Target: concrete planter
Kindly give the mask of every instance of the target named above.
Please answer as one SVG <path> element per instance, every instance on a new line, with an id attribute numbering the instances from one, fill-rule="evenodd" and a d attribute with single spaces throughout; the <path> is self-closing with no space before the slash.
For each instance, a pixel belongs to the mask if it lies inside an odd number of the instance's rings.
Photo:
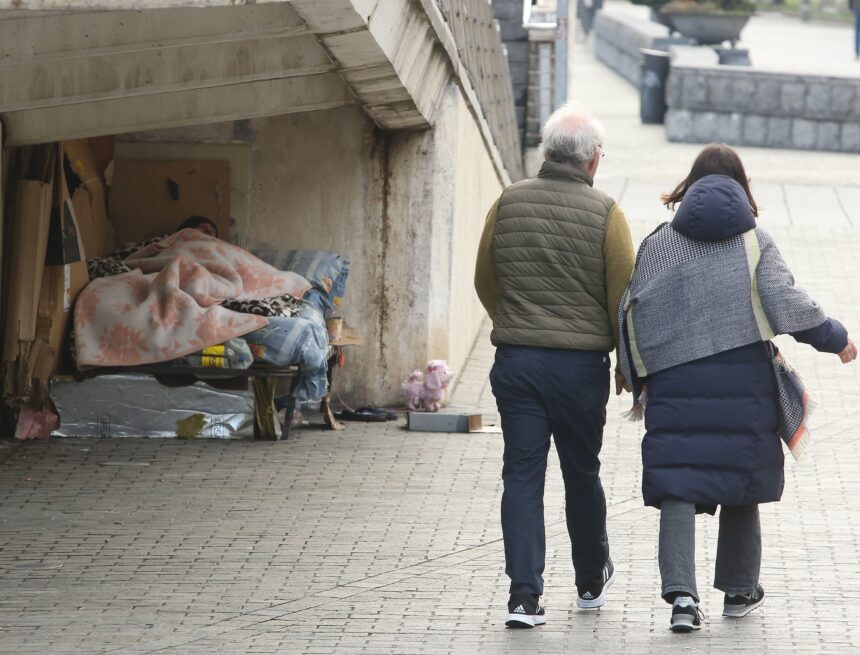
<path id="1" fill-rule="evenodd" d="M 700 45 L 717 45 L 729 40 L 733 45 L 739 40 L 741 32 L 753 14 L 725 14 L 678 12 L 660 12 L 669 18 L 675 30 L 687 37 L 695 39 Z"/>
<path id="2" fill-rule="evenodd" d="M 650 9 L 650 20 L 659 24 L 663 25 L 671 31 L 675 30 L 671 20 L 670 16 L 661 12 L 661 11 L 652 7 Z"/>

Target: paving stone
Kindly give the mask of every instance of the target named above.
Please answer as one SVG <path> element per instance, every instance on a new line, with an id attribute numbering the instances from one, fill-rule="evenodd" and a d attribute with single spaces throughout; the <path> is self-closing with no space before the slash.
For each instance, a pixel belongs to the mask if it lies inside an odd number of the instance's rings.
<path id="1" fill-rule="evenodd" d="M 844 124 L 842 130 L 842 150 L 846 152 L 860 152 L 860 125 L 856 124 Z"/>
<path id="2" fill-rule="evenodd" d="M 753 102 L 757 88 L 756 83 L 747 76 L 742 75 L 738 75 L 733 78 L 732 85 L 732 94 L 733 102 L 732 111 L 747 113 L 753 111 Z"/>
<path id="3" fill-rule="evenodd" d="M 850 117 L 854 108 L 855 100 L 857 94 L 856 89 L 849 85 L 835 84 L 831 90 L 831 109 L 833 117 L 842 118 Z"/>
<path id="4" fill-rule="evenodd" d="M 807 113 L 810 118 L 825 119 L 835 117 L 833 108 L 831 91 L 835 85 L 828 83 L 809 83 L 807 91 Z"/>
<path id="5" fill-rule="evenodd" d="M 724 76 L 714 76 L 707 80 L 708 92 L 708 103 L 715 111 L 724 112 L 730 112 L 735 111 L 734 88 L 734 79 Z"/>
<path id="6" fill-rule="evenodd" d="M 761 115 L 771 115 L 777 112 L 780 106 L 781 99 L 780 95 L 781 89 L 780 83 L 776 80 L 765 79 L 759 82 L 756 86 L 755 91 L 752 97 L 751 108 L 753 113 Z"/>
<path id="7" fill-rule="evenodd" d="M 743 118 L 742 137 L 742 144 L 761 146 L 767 144 L 767 127 L 768 121 L 766 117 L 753 115 L 748 115 Z"/>
<path id="8" fill-rule="evenodd" d="M 694 109 L 708 108 L 707 98 L 708 90 L 708 84 L 706 79 L 699 75 L 685 73 L 683 83 L 683 100 L 685 108 Z"/>
<path id="9" fill-rule="evenodd" d="M 670 109 L 683 107 L 683 99 L 682 95 L 683 79 L 684 75 L 680 70 L 669 74 L 666 85 L 666 104 Z"/>
<path id="10" fill-rule="evenodd" d="M 801 149 L 811 149 L 816 147 L 817 143 L 817 134 L 818 122 L 802 119 L 793 119 L 792 125 L 791 143 L 793 147 Z"/>
<path id="11" fill-rule="evenodd" d="M 791 119 L 779 117 L 770 117 L 768 120 L 767 141 L 767 145 L 773 147 L 781 147 L 785 148 L 793 146 Z"/>
<path id="12" fill-rule="evenodd" d="M 681 109 L 669 109 L 665 117 L 665 126 L 667 138 L 671 141 L 678 141 L 685 142 L 691 140 L 693 136 L 693 125 L 692 114 L 690 111 Z"/>
<path id="13" fill-rule="evenodd" d="M 788 115 L 800 115 L 805 111 L 807 90 L 807 85 L 802 82 L 786 82 L 781 85 L 780 94 L 780 108 Z"/>
<path id="14" fill-rule="evenodd" d="M 818 124 L 817 128 L 816 149 L 823 150 L 839 151 L 842 145 L 841 136 L 842 123 L 823 121 Z"/>

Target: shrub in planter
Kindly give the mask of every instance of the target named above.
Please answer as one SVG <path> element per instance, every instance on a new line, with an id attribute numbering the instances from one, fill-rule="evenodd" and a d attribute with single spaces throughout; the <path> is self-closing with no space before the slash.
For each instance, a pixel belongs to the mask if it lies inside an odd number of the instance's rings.
<path id="1" fill-rule="evenodd" d="M 662 24 L 669 28 L 671 31 L 672 27 L 670 19 L 659 12 L 668 0 L 630 0 L 632 4 L 646 6 L 650 8 L 650 17 L 652 21 Z"/>

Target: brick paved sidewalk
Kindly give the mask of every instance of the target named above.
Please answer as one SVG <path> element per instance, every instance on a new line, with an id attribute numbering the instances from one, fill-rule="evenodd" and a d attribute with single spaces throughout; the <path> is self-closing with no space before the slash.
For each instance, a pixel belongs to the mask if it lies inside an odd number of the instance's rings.
<path id="1" fill-rule="evenodd" d="M 741 621 L 720 618 L 721 595 L 710 588 L 717 522 L 699 518 L 699 582 L 708 619 L 702 632 L 682 637 L 668 632 L 668 606 L 660 601 L 656 557 L 658 513 L 641 505 L 639 444 L 641 427 L 619 420 L 628 400 L 611 399 L 603 456 L 611 548 L 620 576 L 600 611 L 576 611 L 559 469 L 552 454 L 545 501 L 548 542 L 546 581 L 547 625 L 527 632 L 503 629 L 506 589 L 499 522 L 501 435 L 422 434 L 405 432 L 401 425 L 351 425 L 343 433 L 304 428 L 282 443 L 155 440 L 65 440 L 0 446 L 0 654 L 53 654 L 436 653 L 601 652 L 616 653 L 857 652 L 860 646 L 860 370 L 789 342 L 783 344 L 822 404 L 813 420 L 814 441 L 808 462 L 788 466 L 784 501 L 763 507 L 764 561 L 762 580 L 769 594 L 765 606 Z M 800 281 L 853 333 L 860 325 L 857 213 L 856 157 L 750 150 L 742 152 L 765 209 L 763 216 Z M 634 94 L 578 46 L 572 86 L 606 119 L 609 151 L 597 182 L 620 197 L 638 236 L 666 217 L 655 198 L 685 172 L 698 148 L 664 143 L 655 131 L 638 127 Z M 484 331 L 451 402 L 493 412 L 485 378 L 494 354 Z"/>

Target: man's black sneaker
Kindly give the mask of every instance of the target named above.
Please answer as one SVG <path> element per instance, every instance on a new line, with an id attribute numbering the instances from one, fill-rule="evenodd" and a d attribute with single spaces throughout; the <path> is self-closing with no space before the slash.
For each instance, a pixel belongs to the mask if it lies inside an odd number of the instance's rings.
<path id="1" fill-rule="evenodd" d="M 738 596 L 733 596 L 725 595 L 724 600 L 724 605 L 723 616 L 735 618 L 740 618 L 745 616 L 763 604 L 765 596 L 764 588 L 758 584 L 756 588 L 749 596 L 742 595 Z"/>
<path id="2" fill-rule="evenodd" d="M 505 625 L 510 628 L 518 629 L 521 628 L 531 628 L 537 625 L 545 624 L 545 609 L 540 603 L 540 596 L 536 595 L 522 594 L 511 594 L 508 604 L 508 613 Z"/>
<path id="3" fill-rule="evenodd" d="M 701 629 L 701 621 L 703 615 L 696 602 L 691 596 L 679 596 L 673 601 L 670 628 L 673 632 L 680 633 L 688 633 L 692 631 Z"/>
<path id="4" fill-rule="evenodd" d="M 615 570 L 611 558 L 608 558 L 606 563 L 603 568 L 601 577 L 584 586 L 577 585 L 578 594 L 576 602 L 577 606 L 584 609 L 598 608 L 605 604 L 605 593 L 615 578 Z"/>

